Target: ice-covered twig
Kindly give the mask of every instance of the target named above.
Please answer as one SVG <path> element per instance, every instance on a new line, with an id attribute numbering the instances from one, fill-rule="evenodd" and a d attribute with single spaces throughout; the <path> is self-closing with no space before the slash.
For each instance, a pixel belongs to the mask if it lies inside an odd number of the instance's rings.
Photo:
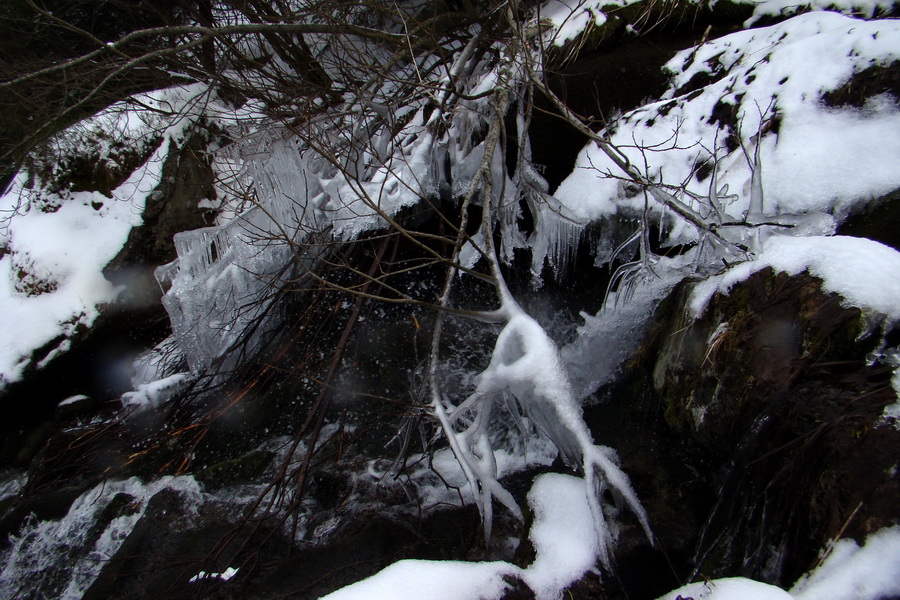
<path id="1" fill-rule="evenodd" d="M 599 541 L 598 555 L 605 568 L 611 568 L 611 553 L 614 537 L 602 507 L 601 498 L 607 489 L 624 503 L 637 517 L 649 538 L 653 539 L 647 517 L 627 477 L 616 464 L 615 454 L 610 448 L 595 445 L 589 430 L 582 418 L 582 411 L 573 394 L 556 347 L 543 328 L 514 302 L 506 304 L 509 320 L 498 337 L 489 366 L 478 376 L 476 390 L 466 401 L 449 414 L 441 403 L 436 411 L 454 452 L 476 494 L 476 504 L 482 513 L 486 539 L 490 534 L 493 512 L 491 502 L 494 496 L 518 518 L 521 514 L 511 495 L 499 484 L 488 428 L 496 399 L 506 396 L 517 403 L 529 420 L 554 442 L 567 464 L 584 472 L 585 490 L 593 515 Z M 462 431 L 457 431 L 456 424 L 466 412 L 474 413 L 470 425 Z"/>
<path id="2" fill-rule="evenodd" d="M 502 274 L 492 234 L 497 217 L 497 204 L 504 196 L 494 192 L 491 170 L 502 130 L 502 121 L 509 103 L 509 95 L 504 83 L 509 83 L 510 71 L 502 68 L 492 99 L 493 118 L 485 144 L 485 152 L 476 182 L 481 187 L 482 209 L 482 250 L 488 264 L 500 306 L 495 314 L 506 322 L 496 341 L 488 367 L 475 379 L 476 389 L 456 407 L 446 402 L 439 391 L 437 373 L 440 318 L 432 347 L 431 368 L 432 408 L 467 479 L 482 517 L 486 542 L 490 539 L 493 516 L 492 499 L 496 498 L 516 516 L 521 518 L 521 512 L 510 493 L 500 485 L 490 428 L 495 402 L 503 399 L 514 409 L 517 405 L 533 424 L 552 440 L 567 464 L 584 472 L 585 492 L 590 504 L 599 540 L 598 556 L 606 569 L 611 567 L 610 554 L 614 537 L 601 504 L 602 495 L 608 490 L 637 515 L 648 536 L 652 539 L 646 514 L 637 499 L 627 477 L 617 466 L 612 449 L 595 445 L 573 393 L 556 346 L 541 326 L 521 308 L 508 288 Z M 454 278 L 451 272 L 446 282 L 441 302 L 447 302 Z"/>

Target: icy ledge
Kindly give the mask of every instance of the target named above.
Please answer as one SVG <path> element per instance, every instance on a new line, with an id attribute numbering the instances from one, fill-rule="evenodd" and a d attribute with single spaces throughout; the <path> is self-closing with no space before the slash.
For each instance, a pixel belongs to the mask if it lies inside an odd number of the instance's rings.
<path id="1" fill-rule="evenodd" d="M 745 280 L 755 273 L 768 267 L 793 275 L 806 271 L 823 280 L 823 291 L 840 294 L 847 305 L 859 308 L 869 316 L 885 318 L 888 326 L 900 320 L 900 252 L 882 244 L 868 239 L 845 236 L 812 236 L 808 237 L 772 237 L 763 244 L 762 250 L 755 260 L 739 264 L 723 273 L 701 282 L 694 288 L 689 305 L 693 318 L 699 317 L 716 292 L 726 293 L 737 283 Z"/>

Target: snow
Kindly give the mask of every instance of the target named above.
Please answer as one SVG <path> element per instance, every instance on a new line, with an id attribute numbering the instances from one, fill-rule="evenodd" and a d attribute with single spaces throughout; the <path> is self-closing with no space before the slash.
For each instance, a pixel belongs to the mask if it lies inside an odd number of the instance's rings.
<path id="1" fill-rule="evenodd" d="M 820 11 L 824 10 L 833 11 L 865 18 L 872 18 L 879 14 L 888 14 L 894 6 L 893 0 L 808 0 L 802 3 L 795 0 L 764 0 L 755 5 L 753 16 L 747 21 L 746 26 L 750 27 L 764 17 L 778 17 L 790 15 L 802 11 Z"/>
<path id="2" fill-rule="evenodd" d="M 535 516 L 529 537 L 536 551 L 535 562 L 523 569 L 504 561 L 482 562 L 408 560 L 399 561 L 370 577 L 325 596 L 322 600 L 385 600 L 415 598 L 426 600 L 498 600 L 508 587 L 503 576 L 521 577 L 535 593 L 537 600 L 556 600 L 561 592 L 594 566 L 598 542 L 583 479 L 568 475 L 550 473 L 537 477 L 527 498 Z"/>
<path id="3" fill-rule="evenodd" d="M 862 69 L 900 60 L 900 22 L 866 22 L 831 12 L 811 12 L 770 27 L 735 33 L 677 54 L 668 65 L 674 76 L 665 98 L 625 114 L 608 136 L 649 179 L 684 185 L 677 198 L 711 221 L 741 220 L 748 213 L 798 227 L 763 227 L 755 236 L 751 259 L 696 285 L 690 307 L 697 317 L 712 297 L 767 266 L 793 275 L 808 270 L 848 304 L 893 324 L 900 320 L 900 253 L 870 240 L 829 235 L 851 211 L 900 188 L 900 110 L 890 97 L 874 97 L 863 108 L 824 106 L 822 94 L 841 86 Z M 548 444 L 539 445 L 533 461 L 492 445 L 486 425 L 491 410 L 457 419 L 469 409 L 503 399 L 518 406 L 585 478 L 550 473 L 537 478 L 527 498 L 536 518 L 529 535 L 537 556 L 527 569 L 502 562 L 400 561 L 374 576 L 333 593 L 327 598 L 499 598 L 508 586 L 504 576 L 521 577 L 541 600 L 552 600 L 599 561 L 607 565 L 615 530 L 598 498 L 609 488 L 621 494 L 649 533 L 645 515 L 611 449 L 595 446 L 577 400 L 595 391 L 624 358 L 655 303 L 678 278 L 639 281 L 633 301 L 585 317 L 578 340 L 560 352 L 538 323 L 504 299 L 504 323 L 487 369 L 475 380 L 477 390 L 442 424 L 454 447 L 434 456 L 434 465 L 452 484 L 468 483 L 490 533 L 492 496 L 516 513 L 518 506 L 497 480 L 525 465 L 549 463 Z M 467 188 L 485 153 L 470 135 L 485 126 L 486 102 L 462 100 L 453 115 L 432 111 L 429 123 L 448 120 L 447 140 L 433 140 L 419 106 L 408 106 L 411 116 L 396 132 L 365 108 L 355 107 L 320 128 L 343 151 L 374 130 L 369 152 L 335 167 L 286 131 L 251 132 L 214 164 L 227 172 L 228 187 L 257 190 L 259 207 L 242 212 L 235 198 L 224 199 L 231 220 L 212 228 L 178 234 L 178 261 L 158 270 L 159 280 L 170 287 L 165 300 L 181 350 L 195 372 L 212 363 L 259 313 L 239 311 L 266 291 L 259 275 L 271 275 L 290 258 L 291 244 L 308 242 L 308 231 L 325 233 L 325 242 L 346 241 L 382 225 L 403 209 L 439 191 L 460 195 Z M 34 350 L 52 341 L 58 345 L 42 363 L 63 349 L 79 327 L 89 326 L 116 293 L 100 271 L 120 249 L 158 180 L 168 144 L 164 145 L 113 194 L 113 199 L 80 191 L 64 198 L 36 197 L 31 209 L 20 210 L 20 200 L 32 198 L 23 179 L 0 202 L 0 210 L 20 212 L 3 232 L 0 285 L 0 387 L 21 377 Z M 592 142 L 581 151 L 575 171 L 560 186 L 554 198 L 537 194 L 535 234 L 526 242 L 509 230 L 501 231 L 504 257 L 525 244 L 532 249 L 536 279 L 546 263 L 562 272 L 586 224 L 610 216 L 641 215 L 645 197 L 626 186 L 612 161 Z M 739 578 L 691 584 L 666 596 L 712 600 L 845 597 L 872 600 L 884 593 L 896 593 L 898 536 L 894 529 L 873 535 L 861 550 L 849 541 L 837 542 L 823 565 L 790 591 Z M 36 524 L 12 544 L 0 580 L 66 551 L 61 540 L 75 539 L 116 489 L 134 496 L 143 509 L 152 492 L 133 482 L 97 491 L 90 506 L 78 501 L 63 521 Z M 176 107 L 181 116 L 164 132 L 168 140 L 181 140 L 198 114 L 213 115 L 213 120 L 255 118 L 250 104 L 243 115 L 227 110 L 203 87 L 185 86 L 147 100 Z M 601 8 L 618 2 L 548 0 L 538 12 L 553 25 L 552 42 L 560 47 L 607 20 Z M 141 376 L 122 403 L 137 410 L 155 406 L 187 381 L 189 374 L 166 372 L 151 355 L 141 368 L 160 376 Z M 108 557 L 141 514 L 122 516 L 97 543 L 96 554 Z M 671 225 L 668 243 L 698 241 L 701 233 L 654 204 L 654 216 Z M 727 185 L 733 195 L 714 203 L 695 167 L 716 162 L 718 187 Z M 490 90 L 500 79 L 489 67 L 464 84 L 469 98 Z M 76 597 L 96 575 L 89 567 L 76 567 L 63 597 Z M 837 1 L 837 8 L 871 13 L 882 6 L 880 0 Z M 482 232 L 466 244 L 460 260 L 467 266 L 478 262 Z M 760 3 L 753 18 L 787 10 L 787 0 Z M 676 260 L 654 262 L 658 271 L 682 276 L 684 264 Z M 713 81 L 690 93 L 679 91 L 702 74 Z M 199 572 L 192 580 L 232 577 L 236 568 L 217 573 Z M 751 191 L 760 180 L 765 194 L 752 197 L 764 204 L 751 210 Z M 498 179 L 493 187 L 512 195 L 516 183 Z M 26 276 L 42 289 L 30 295 L 21 289 Z M 725 147 L 727 134 L 737 135 L 745 149 Z M 715 122 L 709 115 L 733 112 L 734 123 Z M 721 234 L 747 243 L 743 228 Z M 519 197 L 497 198 L 517 209 Z M 142 128 L 125 116 L 129 132 Z M 500 217 L 515 227 L 515 214 Z M 762 165 L 749 164 L 757 151 Z M 39 200 L 55 208 L 42 212 Z"/>
<path id="4" fill-rule="evenodd" d="M 136 410 L 146 410 L 150 408 L 155 408 L 163 401 L 171 397 L 189 381 L 189 373 L 177 373 L 170 376 L 137 385 L 135 390 L 124 394 L 121 399 L 123 406 L 132 408 Z"/>
<path id="5" fill-rule="evenodd" d="M 87 395 L 80 394 L 74 395 L 67 398 L 63 400 L 58 403 L 58 407 L 62 407 L 70 405 L 75 404 L 81 401 L 89 398 Z"/>
<path id="6" fill-rule="evenodd" d="M 711 277 L 695 285 L 689 304 L 692 315 L 697 319 L 716 292 L 726 293 L 737 283 L 746 279 L 754 273 L 768 267 L 793 275 L 806 271 L 822 280 L 824 291 L 839 294 L 848 305 L 860 308 L 868 314 L 885 318 L 892 324 L 900 319 L 900 252 L 872 240 L 846 236 L 822 236 L 800 237 L 777 236 L 768 239 L 756 259 L 736 266 L 719 275 Z"/>
<path id="7" fill-rule="evenodd" d="M 641 0 L 549 0 L 540 6 L 537 12 L 540 18 L 548 21 L 552 27 L 548 35 L 554 45 L 560 47 L 584 34 L 589 28 L 603 26 L 607 21 L 607 13 L 636 3 Z M 633 27 L 629 24 L 630 31 L 634 31 Z"/>
<path id="8" fill-rule="evenodd" d="M 395 563 L 371 577 L 358 582 L 325 596 L 322 600 L 405 600 L 409 598 L 418 598 L 424 600 L 491 600 L 500 598 L 507 585 L 502 576 L 516 573 L 517 568 L 505 562 L 488 562 L 484 563 L 445 561 L 403 560 Z"/>
<path id="9" fill-rule="evenodd" d="M 831 546 L 830 553 L 820 566 L 798 581 L 790 591 L 796 600 L 867 600 L 900 596 L 900 525 L 880 530 L 868 536 L 862 548 L 851 539 L 839 540 Z"/>
<path id="10" fill-rule="evenodd" d="M 760 156 L 765 215 L 829 213 L 842 220 L 855 206 L 879 198 L 900 187 L 900 173 L 895 164 L 900 151 L 900 114 L 895 103 L 877 97 L 862 109 L 851 107 L 828 108 L 821 101 L 822 94 L 841 86 L 855 73 L 873 65 L 888 65 L 900 57 L 900 23 L 894 20 L 867 22 L 830 12 L 814 12 L 765 28 L 740 31 L 677 54 L 667 66 L 675 75 L 663 99 L 625 114 L 609 137 L 636 166 L 647 162 L 647 177 L 656 178 L 662 173 L 667 183 L 684 184 L 694 195 L 707 197 L 709 180 L 699 181 L 694 167 L 714 156 L 718 162 L 718 183 L 737 195 L 725 209 L 727 219 L 739 220 L 749 207 L 752 169 L 740 148 L 729 151 L 724 146 L 727 133 L 737 133 L 752 155 L 761 121 L 778 116 L 779 130 L 763 134 Z M 575 170 L 559 187 L 555 196 L 580 220 L 593 220 L 616 214 L 634 214 L 643 209 L 643 194 L 631 195 L 618 178 L 624 174 L 591 142 L 580 152 Z M 721 113 L 723 106 L 734 113 L 738 131 L 723 128 L 709 116 Z M 676 92 L 702 73 L 715 80 L 690 94 Z M 684 194 L 678 197 L 705 216 L 711 210 L 708 204 Z M 697 233 L 675 227 L 670 237 L 672 243 L 696 239 Z"/>
<path id="11" fill-rule="evenodd" d="M 895 166 L 900 147 L 900 110 L 890 98 L 873 98 L 862 108 L 824 106 L 821 95 L 842 85 L 854 74 L 874 64 L 887 65 L 900 57 L 900 27 L 894 20 L 868 23 L 835 13 L 813 12 L 767 28 L 739 32 L 677 54 L 668 65 L 675 75 L 665 99 L 626 114 L 609 135 L 635 165 L 647 164 L 646 176 L 677 184 L 682 181 L 693 195 L 678 193 L 678 198 L 704 217 L 719 209 L 719 221 L 741 221 L 749 209 L 755 171 L 764 193 L 756 217 L 788 224 L 794 228 L 761 228 L 754 238 L 752 258 L 695 287 L 691 308 L 696 316 L 713 295 L 767 266 L 793 274 L 807 270 L 823 280 L 826 291 L 840 294 L 845 302 L 893 323 L 900 318 L 900 253 L 870 240 L 832 235 L 837 224 L 853 210 L 900 187 L 900 171 Z M 539 325 L 504 301 L 506 323 L 498 337 L 488 368 L 476 379 L 476 392 L 455 408 L 459 411 L 509 393 L 570 462 L 587 461 L 590 476 L 597 467 L 610 486 L 631 492 L 627 479 L 615 468 L 612 452 L 596 446 L 578 426 L 580 411 L 572 396 L 589 394 L 601 384 L 582 374 L 581 359 L 606 351 L 619 363 L 622 351 L 610 338 L 624 333 L 633 316 L 651 314 L 655 299 L 685 273 L 684 261 L 655 262 L 655 271 L 673 275 L 639 282 L 635 304 L 586 317 L 578 340 L 562 351 L 571 376 L 567 378 L 560 355 Z M 614 530 L 593 507 L 590 483 L 570 476 L 550 474 L 537 478 L 528 497 L 536 518 L 529 536 L 538 556 L 530 567 L 518 570 L 504 563 L 443 563 L 403 561 L 366 580 L 332 594 L 329 598 L 455 597 L 456 590 L 470 597 L 495 598 L 502 593 L 501 575 L 518 574 L 541 599 L 557 598 L 566 586 L 596 565 Z M 592 142 L 580 154 L 575 172 L 557 189 L 555 214 L 567 217 L 556 225 L 539 220 L 546 230 L 528 242 L 538 257 L 534 270 L 539 274 L 545 255 L 561 256 L 556 247 L 568 247 L 584 223 L 614 215 L 632 217 L 643 211 L 644 195 L 631 196 L 614 164 Z M 446 434 L 455 440 L 455 457 L 466 464 L 451 478 L 457 486 L 468 478 L 476 495 L 481 491 L 483 512 L 498 489 L 496 455 L 478 429 L 479 415 L 469 429 L 459 432 L 442 422 Z M 778 600 L 795 596 L 777 587 L 741 578 L 691 584 L 664 597 L 715 600 Z M 605 19 L 598 2 L 565 3 L 554 0 L 543 5 L 538 13 L 555 27 L 553 43 L 561 46 Z M 715 207 L 708 198 L 709 181 L 696 177 L 695 166 L 710 158 L 718 163 L 718 187 L 729 186 L 732 196 L 721 195 L 725 206 Z M 709 117 L 724 105 L 733 104 L 736 130 L 727 131 Z M 715 80 L 687 98 L 675 92 L 704 71 Z M 668 242 L 696 241 L 700 234 L 690 226 L 675 224 Z M 725 148 L 727 133 L 738 134 L 746 150 Z M 467 246 L 462 258 L 467 267 L 479 260 L 474 246 Z M 875 586 L 855 596 L 842 589 L 847 598 L 875 600 Z M 861 555 L 859 565 L 870 565 L 874 553 Z M 873 536 L 866 547 L 880 548 L 880 538 Z M 422 581 L 441 581 L 441 586 L 418 587 Z M 758 149 L 761 163 L 752 167 L 750 158 Z M 834 552 L 823 568 L 836 568 Z M 436 463 L 449 462 L 450 452 L 443 452 Z M 892 566 L 876 564 L 890 577 Z M 777 131 L 766 131 L 777 117 Z M 734 233 L 742 243 L 747 231 Z M 638 145 L 653 149 L 642 153 Z"/>
<path id="12" fill-rule="evenodd" d="M 507 322 L 498 336 L 488 367 L 474 379 L 476 390 L 457 406 L 434 399 L 432 406 L 453 452 L 465 474 L 481 516 L 486 543 L 491 539 L 494 497 L 521 521 L 522 513 L 513 497 L 498 481 L 497 463 L 489 428 L 494 402 L 504 398 L 514 419 L 520 409 L 537 429 L 551 440 L 568 466 L 581 469 L 585 476 L 582 482 L 596 537 L 596 555 L 605 568 L 612 569 L 611 556 L 615 530 L 608 513 L 601 504 L 601 497 L 608 488 L 637 516 L 648 538 L 653 539 L 645 512 L 631 486 L 629 479 L 619 468 L 615 453 L 612 449 L 594 444 L 591 432 L 582 418 L 582 408 L 572 391 L 559 352 L 545 330 L 521 308 L 501 281 L 500 289 L 501 307 L 496 313 Z"/>
<path id="13" fill-rule="evenodd" d="M 844 305 L 861 309 L 870 325 L 879 325 L 885 333 L 900 321 L 900 252 L 873 240 L 846 236 L 819 236 L 801 237 L 775 236 L 766 240 L 759 254 L 752 260 L 733 267 L 721 274 L 710 277 L 694 285 L 687 307 L 695 320 L 703 313 L 709 302 L 716 293 L 727 294 L 734 285 L 749 278 L 752 274 L 769 267 L 779 272 L 795 275 L 806 271 L 822 280 L 823 292 L 839 294 Z M 893 351 L 887 350 L 879 359 L 895 368 L 891 384 L 900 399 L 900 366 Z M 882 421 L 900 414 L 900 402 L 886 407 Z"/>
<path id="14" fill-rule="evenodd" d="M 536 552 L 536 560 L 522 573 L 522 578 L 534 592 L 538 600 L 551 600 L 557 597 L 560 591 L 594 568 L 599 542 L 593 523 L 593 517 L 582 479 L 567 475 L 551 473 L 540 476 L 535 481 L 528 495 L 528 499 L 534 515 L 534 523 L 529 533 L 529 538 Z"/>
<path id="15" fill-rule="evenodd" d="M 211 579 L 219 579 L 223 581 L 228 581 L 236 575 L 240 569 L 232 567 L 228 567 L 222 572 L 215 572 L 209 573 L 205 571 L 200 571 L 189 579 L 189 583 L 193 583 L 199 581 Z"/>
<path id="16" fill-rule="evenodd" d="M 540 7 L 539 13 L 542 18 L 549 19 L 555 30 L 552 35 L 552 43 L 557 46 L 563 46 L 567 42 L 574 39 L 590 26 L 601 26 L 607 21 L 606 16 L 600 7 L 611 3 L 597 0 L 575 3 L 575 8 L 571 7 L 572 2 L 563 2 L 559 0 L 551 0 Z"/>
<path id="17" fill-rule="evenodd" d="M 891 425 L 896 429 L 900 430 L 900 400 L 885 407 L 882 415 L 879 420 L 880 425 L 886 424 Z M 900 368 L 895 367 L 891 383 L 898 398 L 900 398 Z"/>
<path id="18" fill-rule="evenodd" d="M 325 596 L 323 600 L 399 599 L 412 597 L 430 600 L 499 599 L 507 587 L 502 577 L 518 577 L 530 587 L 538 600 L 557 600 L 566 588 L 594 568 L 598 543 L 583 480 L 570 475 L 547 473 L 536 478 L 527 496 L 535 520 L 528 535 L 537 555 L 533 563 L 524 569 L 505 562 L 480 562 L 407 560 L 399 561 L 370 577 Z M 878 600 L 900 594 L 900 525 L 870 534 L 862 548 L 851 540 L 841 540 L 831 544 L 831 550 L 820 566 L 801 578 L 789 592 L 772 585 L 740 577 L 718 579 L 689 584 L 665 594 L 659 600 L 690 598 L 697 600 Z"/>
<path id="19" fill-rule="evenodd" d="M 695 600 L 791 600 L 792 596 L 778 587 L 740 577 L 725 578 L 689 584 L 662 596 L 659 600 L 677 600 L 688 598 Z"/>
<path id="20" fill-rule="evenodd" d="M 900 526 L 880 530 L 868 536 L 862 548 L 852 540 L 846 539 L 832 543 L 829 551 L 819 566 L 800 578 L 788 592 L 774 586 L 740 577 L 719 579 L 689 584 L 662 596 L 659 600 L 676 600 L 680 598 L 700 600 L 878 600 L 897 597 L 900 592 Z"/>
<path id="21" fill-rule="evenodd" d="M 161 148 L 108 198 L 99 193 L 76 192 L 54 212 L 46 212 L 33 208 L 26 213 L 17 215 L 8 222 L 7 245 L 9 253 L 0 258 L 0 309 L 3 323 L 0 332 L 0 388 L 19 379 L 31 360 L 30 356 L 33 351 L 53 341 L 58 350 L 66 350 L 69 340 L 80 327 L 90 326 L 99 314 L 99 306 L 115 299 L 117 291 L 102 275 L 102 269 L 122 248 L 132 227 L 140 224 L 145 197 L 158 182 L 165 151 Z M 0 204 L 5 208 L 18 203 L 20 194 L 28 194 L 21 177 L 8 193 L 0 199 Z M 23 287 L 23 283 L 33 283 L 32 287 Z M 45 361 L 56 353 L 52 351 Z"/>
<path id="22" fill-rule="evenodd" d="M 149 151 L 148 144 L 160 143 L 147 159 L 107 197 L 100 192 L 53 191 L 29 184 L 24 174 L 19 174 L 8 191 L 0 199 L 0 249 L 0 295 L 0 389 L 19 379 L 36 358 L 39 369 L 70 346 L 72 337 L 95 321 L 104 305 L 114 301 L 119 291 L 102 275 L 102 269 L 120 252 L 132 228 L 142 224 L 141 215 L 152 191 L 158 186 L 171 141 L 179 142 L 200 112 L 215 113 L 214 107 L 204 101 L 209 89 L 197 84 L 138 95 L 134 99 L 154 110 L 143 112 L 134 109 L 134 100 L 122 101 L 59 134 L 53 141 L 58 157 L 80 156 L 95 160 L 109 160 L 116 153 L 114 141 L 138 152 Z M 33 351 L 50 344 L 45 356 L 32 357 Z M 60 168 L 58 163 L 47 166 L 55 174 Z"/>

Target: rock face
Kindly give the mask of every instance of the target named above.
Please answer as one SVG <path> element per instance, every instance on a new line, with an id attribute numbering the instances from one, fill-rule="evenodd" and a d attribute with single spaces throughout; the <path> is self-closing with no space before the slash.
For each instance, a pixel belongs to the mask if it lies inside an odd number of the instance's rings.
<path id="1" fill-rule="evenodd" d="M 881 343 L 878 333 L 866 336 L 864 319 L 856 308 L 845 308 L 837 295 L 823 293 L 820 281 L 805 273 L 793 277 L 765 269 L 733 288 L 729 295 L 717 295 L 700 318 L 692 322 L 684 316 L 689 284 L 683 285 L 659 308 L 656 325 L 620 385 L 620 392 L 636 394 L 631 400 L 638 415 L 625 416 L 625 422 L 643 420 L 643 444 L 625 442 L 624 463 L 635 478 L 664 546 L 704 577 L 743 575 L 786 586 L 815 564 L 820 549 L 832 539 L 863 536 L 893 522 L 900 499 L 900 481 L 895 469 L 900 431 L 881 420 L 884 407 L 897 399 L 890 383 L 891 367 L 867 363 L 867 355 Z M 658 444 L 646 444 L 648 430 Z"/>
<path id="2" fill-rule="evenodd" d="M 118 303 L 138 307 L 158 305 L 161 294 L 153 274 L 155 268 L 174 259 L 176 255 L 173 237 L 176 233 L 208 226 L 210 212 L 197 206 L 201 201 L 215 199 L 214 176 L 206 151 L 207 142 L 202 134 L 190 134 L 179 148 L 172 141 L 164 164 L 160 185 L 150 196 L 142 216 L 143 226 L 133 229 L 122 251 L 104 270 L 104 275 L 114 283 L 127 286 Z"/>

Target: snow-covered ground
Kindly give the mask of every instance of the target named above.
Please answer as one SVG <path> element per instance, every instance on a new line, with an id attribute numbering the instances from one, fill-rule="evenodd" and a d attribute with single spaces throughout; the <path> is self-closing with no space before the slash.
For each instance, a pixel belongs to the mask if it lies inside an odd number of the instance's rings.
<path id="1" fill-rule="evenodd" d="M 45 182 L 21 172 L 0 200 L 0 390 L 21 378 L 24 370 L 36 360 L 39 368 L 69 348 L 73 336 L 93 324 L 104 304 L 114 301 L 119 291 L 102 275 L 102 270 L 122 249 L 132 228 L 141 225 L 143 212 L 162 176 L 162 170 L 171 142 L 180 143 L 185 131 L 199 114 L 204 86 L 186 86 L 140 96 L 139 101 L 155 111 L 138 111 L 128 102 L 121 102 L 59 134 L 53 141 L 46 167 L 51 177 Z M 55 185 L 52 179 L 67 176 L 53 160 L 77 157 L 98 163 L 120 161 L 117 152 L 123 148 L 148 157 L 107 196 L 99 191 L 70 191 L 67 184 Z M 44 351 L 40 356 L 32 355 L 38 348 Z"/>
<path id="2" fill-rule="evenodd" d="M 141 215 L 148 195 L 158 183 L 167 146 L 163 145 L 108 198 L 99 192 L 76 192 L 67 194 L 65 198 L 52 198 L 49 193 L 26 189 L 23 177 L 18 178 L 9 192 L 0 199 L 0 209 L 5 217 L 14 212 L 20 213 L 4 222 L 0 231 L 0 242 L 5 250 L 0 258 L 0 389 L 20 378 L 25 368 L 31 364 L 33 351 L 53 342 L 48 353 L 40 357 L 39 367 L 67 348 L 80 328 L 90 327 L 98 315 L 101 305 L 115 299 L 117 291 L 102 275 L 102 270 L 122 248 L 132 228 L 141 224 Z"/>
<path id="3" fill-rule="evenodd" d="M 636 165 L 640 165 L 649 179 L 689 191 L 678 196 L 706 217 L 715 209 L 706 200 L 710 182 L 709 168 L 716 162 L 718 187 L 728 186 L 728 202 L 723 208 L 723 221 L 738 220 L 748 211 L 752 181 L 751 160 L 762 128 L 760 155 L 764 216 L 825 214 L 842 220 L 849 212 L 900 187 L 896 157 L 900 155 L 900 112 L 895 99 L 888 95 L 872 97 L 864 107 L 826 107 L 822 95 L 847 83 L 854 74 L 874 65 L 887 66 L 900 58 L 900 23 L 894 20 L 863 21 L 831 12 L 811 12 L 762 29 L 744 30 L 679 53 L 666 66 L 676 75 L 662 99 L 627 113 L 615 125 L 610 140 Z M 643 208 L 643 195 L 632 193 L 622 180 L 623 175 L 593 142 L 582 151 L 574 173 L 563 182 L 555 195 L 577 216 L 585 220 Z M 673 229 L 671 242 L 684 242 L 697 237 L 696 230 Z M 729 136 L 738 136 L 745 149 L 729 146 Z M 713 79 L 707 86 L 688 83 L 696 80 Z M 828 221 L 820 218 L 813 224 L 827 227 Z"/>
<path id="4" fill-rule="evenodd" d="M 790 590 L 786 591 L 774 586 L 743 578 L 729 578 L 689 584 L 665 595 L 659 600 L 677 600 L 682 597 L 697 600 L 871 600 L 896 597 L 900 592 L 900 529 L 896 526 L 878 531 L 867 538 L 861 547 L 852 540 L 842 540 L 832 543 L 823 553 L 822 559 L 817 567 L 798 581 Z"/>
<path id="5" fill-rule="evenodd" d="M 502 561 L 477 563 L 469 562 L 408 560 L 397 562 L 374 576 L 325 596 L 326 600 L 398 600 L 412 597 L 436 600 L 486 600 L 500 597 L 508 587 L 503 576 L 520 578 L 535 592 L 537 600 L 555 600 L 563 589 L 581 577 L 583 573 L 593 568 L 599 545 L 583 479 L 563 474 L 546 474 L 537 478 L 527 498 L 535 517 L 529 536 L 537 556 L 530 566 L 523 569 Z"/>
<path id="6" fill-rule="evenodd" d="M 467 562 L 407 560 L 397 562 L 373 576 L 325 596 L 322 600 L 398 600 L 413 597 L 431 600 L 497 600 L 509 587 L 503 576 L 521 578 L 533 590 L 538 600 L 555 600 L 565 597 L 562 591 L 593 567 L 597 544 L 582 481 L 569 475 L 548 474 L 538 478 L 529 494 L 529 503 L 536 516 L 529 537 L 536 550 L 536 558 L 527 568 L 520 568 L 502 561 L 477 563 Z M 900 591 L 900 526 L 873 533 L 861 547 L 851 540 L 839 540 L 824 551 L 822 563 L 787 591 L 775 586 L 744 578 L 726 578 L 689 584 L 662 596 L 659 600 L 675 600 L 691 598 L 695 600 L 874 600 L 895 597 Z"/>

